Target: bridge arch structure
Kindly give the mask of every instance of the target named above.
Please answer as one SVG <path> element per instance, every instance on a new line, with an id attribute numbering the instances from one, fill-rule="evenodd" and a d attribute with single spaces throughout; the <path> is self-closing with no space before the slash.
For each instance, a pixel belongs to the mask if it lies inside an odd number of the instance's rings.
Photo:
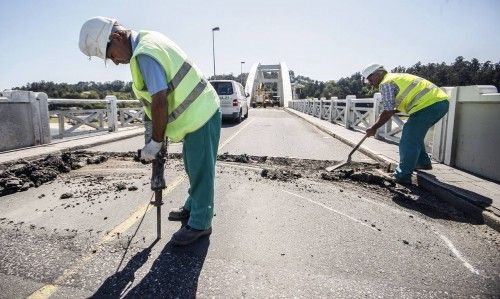
<path id="1" fill-rule="evenodd" d="M 257 89 L 263 84 L 268 83 L 277 83 L 277 94 L 280 100 L 280 107 L 288 107 L 288 102 L 292 100 L 292 89 L 289 74 L 289 70 L 285 62 L 281 62 L 278 64 L 266 65 L 259 63 L 254 63 L 251 68 L 248 75 L 245 87 L 245 91 L 251 96 L 249 96 L 251 103 L 255 101 Z"/>

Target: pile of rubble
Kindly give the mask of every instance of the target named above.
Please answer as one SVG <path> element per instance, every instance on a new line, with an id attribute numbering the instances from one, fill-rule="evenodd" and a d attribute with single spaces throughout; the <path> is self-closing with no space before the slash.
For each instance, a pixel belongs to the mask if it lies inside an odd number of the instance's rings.
<path id="1" fill-rule="evenodd" d="M 377 172 L 379 164 L 361 163 L 353 163 L 349 166 L 333 172 L 328 172 L 324 169 L 336 161 L 302 159 L 281 157 L 253 156 L 245 154 L 235 155 L 225 153 L 217 157 L 218 161 L 251 164 L 262 169 L 260 174 L 262 178 L 281 181 L 292 181 L 303 177 L 308 178 L 318 178 L 331 181 L 347 180 L 386 187 L 393 186 L 395 184 Z M 82 151 L 76 151 L 55 155 L 49 155 L 42 159 L 31 161 L 22 160 L 1 166 L 0 171 L 0 196 L 27 190 L 32 187 L 37 187 L 56 178 L 61 173 L 66 173 L 72 170 L 81 168 L 88 164 L 99 164 L 112 157 L 117 158 L 131 158 L 135 161 L 139 161 L 137 154 L 132 152 L 126 153 L 97 153 Z M 166 159 L 182 159 L 182 154 L 176 153 L 169 153 Z"/>
<path id="2" fill-rule="evenodd" d="M 99 164 L 109 159 L 105 154 L 93 155 L 80 150 L 76 152 L 69 152 L 61 154 L 54 154 L 46 156 L 45 158 L 33 161 L 27 161 L 22 159 L 16 162 L 3 165 L 0 171 L 0 196 L 27 190 L 32 187 L 36 187 L 53 180 L 61 173 L 66 173 L 72 170 L 81 168 L 88 164 Z"/>

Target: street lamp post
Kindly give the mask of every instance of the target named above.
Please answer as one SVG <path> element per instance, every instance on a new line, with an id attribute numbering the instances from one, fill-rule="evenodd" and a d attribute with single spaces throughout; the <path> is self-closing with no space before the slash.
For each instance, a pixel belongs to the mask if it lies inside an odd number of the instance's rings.
<path id="1" fill-rule="evenodd" d="M 214 32 L 216 31 L 220 31 L 220 28 L 219 27 L 215 27 L 213 28 L 212 29 L 212 34 L 213 50 L 213 61 L 214 77 L 215 80 L 216 71 L 215 62 L 215 54 L 214 37 Z"/>
<path id="2" fill-rule="evenodd" d="M 240 63 L 240 79 L 242 86 L 243 84 L 242 69 L 242 65 L 246 62 L 242 61 Z"/>

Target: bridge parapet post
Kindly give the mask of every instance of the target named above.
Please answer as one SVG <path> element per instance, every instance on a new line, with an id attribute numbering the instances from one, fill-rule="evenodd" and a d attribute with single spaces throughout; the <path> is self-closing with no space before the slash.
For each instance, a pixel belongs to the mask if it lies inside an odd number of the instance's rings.
<path id="1" fill-rule="evenodd" d="M 334 106 L 333 108 L 334 103 L 334 100 L 338 97 L 331 97 L 330 100 L 330 111 L 328 113 L 328 121 L 331 122 L 332 122 L 332 117 Z"/>
<path id="2" fill-rule="evenodd" d="M 321 119 L 322 119 L 323 112 L 324 106 L 323 102 L 325 98 L 321 97 L 319 100 L 319 113 L 318 118 Z"/>
<path id="3" fill-rule="evenodd" d="M 108 109 L 110 114 L 108 117 L 108 128 L 109 132 L 116 132 L 118 129 L 118 113 L 117 100 L 116 96 L 112 95 L 113 96 L 106 96 L 105 99 L 107 102 Z"/>
<path id="4" fill-rule="evenodd" d="M 344 120 L 344 124 L 347 129 L 351 128 L 352 124 L 352 111 L 351 111 L 353 103 L 352 102 L 353 99 L 357 99 L 355 95 L 348 95 L 346 98 L 346 104 L 344 114 L 345 112 Z"/>

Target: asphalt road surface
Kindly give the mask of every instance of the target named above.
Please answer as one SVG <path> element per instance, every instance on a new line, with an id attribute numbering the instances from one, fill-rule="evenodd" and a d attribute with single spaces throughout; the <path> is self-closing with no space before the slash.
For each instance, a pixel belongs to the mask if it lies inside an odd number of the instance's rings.
<path id="1" fill-rule="evenodd" d="M 351 148 L 280 109 L 251 109 L 249 118 L 240 124 L 224 123 L 219 153 L 287 158 L 249 161 L 238 163 L 227 160 L 217 162 L 215 214 L 212 235 L 183 248 L 169 244 L 170 237 L 182 224 L 166 220 L 167 210 L 182 205 L 186 197 L 188 186 L 181 159 L 170 158 L 166 166 L 168 188 L 164 192 L 162 239 L 156 241 L 156 208 L 149 204 L 152 194 L 149 188 L 150 166 L 134 162 L 130 156 L 112 156 L 102 163 L 89 165 L 58 176 L 55 180 L 25 191 L 0 197 L 0 298 L 80 298 L 84 297 L 105 298 L 177 298 L 206 297 L 229 298 L 239 297 L 258 298 L 278 297 L 331 298 L 498 298 L 500 294 L 500 237 L 498 233 L 440 202 L 430 194 L 418 189 L 343 178 L 326 179 L 320 165 L 344 159 Z M 142 136 L 96 147 L 92 151 L 111 152 L 134 151 L 143 145 Z M 362 168 L 374 162 L 364 155 L 356 154 L 353 158 Z M 179 152 L 180 144 L 170 146 L 171 152 Z M 63 193 L 72 194 L 67 198 L 60 198 Z M 268 173 L 280 173 L 277 178 Z"/>

